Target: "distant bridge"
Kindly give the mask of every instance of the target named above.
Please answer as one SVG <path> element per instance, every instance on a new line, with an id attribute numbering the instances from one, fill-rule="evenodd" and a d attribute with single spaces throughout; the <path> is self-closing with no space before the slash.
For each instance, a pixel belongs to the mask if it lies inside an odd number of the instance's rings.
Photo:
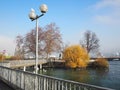
<path id="1" fill-rule="evenodd" d="M 109 61 L 120 61 L 120 57 L 100 57 L 101 58 L 107 59 Z M 99 57 L 98 58 L 90 58 L 93 59 L 99 59 Z"/>

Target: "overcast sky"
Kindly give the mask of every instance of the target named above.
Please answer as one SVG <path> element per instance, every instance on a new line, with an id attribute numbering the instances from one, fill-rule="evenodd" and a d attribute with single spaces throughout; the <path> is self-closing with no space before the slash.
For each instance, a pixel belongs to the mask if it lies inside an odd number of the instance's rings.
<path id="1" fill-rule="evenodd" d="M 52 22 L 55 22 L 60 29 L 60 31 L 62 35 L 63 40 L 65 43 L 74 44 L 79 44 L 79 41 L 83 34 L 86 30 L 91 30 L 91 31 L 96 33 L 96 34 L 100 40 L 100 48 L 101 52 L 108 53 L 115 52 L 113 53 L 120 51 L 120 4 L 120 0 L 1 0 L 0 3 L 0 51 L 6 50 L 9 54 L 13 54 L 15 49 L 15 37 L 18 35 L 24 35 L 32 29 L 35 28 L 35 22 L 31 22 L 29 19 L 28 15 L 30 11 L 31 8 L 34 8 L 37 14 L 40 14 L 39 10 L 39 6 L 44 3 L 48 5 L 48 11 L 44 16 L 39 19 L 39 26 L 43 27 L 48 24 Z"/>

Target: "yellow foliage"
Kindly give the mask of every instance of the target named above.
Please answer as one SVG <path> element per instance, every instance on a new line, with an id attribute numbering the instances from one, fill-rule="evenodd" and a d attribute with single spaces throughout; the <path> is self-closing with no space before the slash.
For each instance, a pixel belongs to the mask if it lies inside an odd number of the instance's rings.
<path id="1" fill-rule="evenodd" d="M 76 68 L 77 67 L 76 63 L 75 63 L 71 61 L 69 62 L 67 62 L 66 65 L 67 67 L 72 68 Z"/>
<path id="2" fill-rule="evenodd" d="M 0 54 L 0 61 L 3 61 L 5 58 L 6 57 L 2 54 Z"/>
<path id="3" fill-rule="evenodd" d="M 72 67 L 76 68 L 77 67 L 84 67 L 82 68 L 86 67 L 89 59 L 89 56 L 86 50 L 79 45 L 72 45 L 74 46 L 70 46 L 66 48 L 65 49 L 63 53 L 63 58 L 66 62 L 66 66 L 68 66 L 72 68 Z"/>
<path id="4" fill-rule="evenodd" d="M 107 60 L 103 58 L 98 58 L 95 63 L 96 66 L 99 67 L 104 68 L 108 68 L 109 66 L 109 64 Z"/>
<path id="5" fill-rule="evenodd" d="M 84 60 L 80 60 L 82 59 L 78 60 L 77 65 L 79 68 L 85 68 L 87 65 L 86 61 L 85 63 Z"/>
<path id="6" fill-rule="evenodd" d="M 23 60 L 21 57 L 17 55 L 18 56 L 12 56 L 8 59 L 11 60 Z"/>

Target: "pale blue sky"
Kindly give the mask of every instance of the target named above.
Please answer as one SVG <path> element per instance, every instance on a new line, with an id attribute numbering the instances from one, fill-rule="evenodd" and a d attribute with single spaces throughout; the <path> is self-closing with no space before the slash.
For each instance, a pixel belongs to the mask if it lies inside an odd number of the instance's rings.
<path id="1" fill-rule="evenodd" d="M 112 52 L 116 52 L 120 51 L 120 29 L 120 0 L 71 0 L 22 0 L 1 0 L 0 3 L 0 51 L 6 49 L 8 53 L 12 54 L 14 52 L 15 42 L 15 37 L 18 35 L 24 35 L 32 29 L 35 28 L 35 22 L 31 22 L 29 19 L 28 15 L 30 11 L 31 8 L 34 8 L 37 14 L 40 14 L 39 10 L 39 6 L 44 3 L 47 4 L 48 8 L 48 12 L 44 16 L 39 19 L 39 26 L 43 27 L 48 24 L 52 22 L 54 22 L 60 27 L 60 31 L 62 35 L 63 41 L 66 43 L 74 44 L 78 44 L 80 39 L 83 35 L 83 34 L 86 30 L 90 30 L 96 33 L 96 34 L 100 40 L 101 49 L 100 47 L 101 52 L 109 53 Z"/>

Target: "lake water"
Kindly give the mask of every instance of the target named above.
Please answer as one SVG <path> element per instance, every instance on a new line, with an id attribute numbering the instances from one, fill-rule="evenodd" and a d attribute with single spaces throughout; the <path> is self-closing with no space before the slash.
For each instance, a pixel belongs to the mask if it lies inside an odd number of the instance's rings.
<path id="1" fill-rule="evenodd" d="M 100 70 L 101 69 L 96 70 L 94 69 L 80 70 L 64 69 L 48 69 L 38 72 L 41 74 L 52 76 L 59 78 L 71 80 L 84 83 L 91 84 L 99 86 L 111 88 L 116 90 L 120 90 L 120 61 L 111 61 L 110 60 L 109 65 L 110 63 L 109 70 L 102 70 L 104 69 Z"/>

